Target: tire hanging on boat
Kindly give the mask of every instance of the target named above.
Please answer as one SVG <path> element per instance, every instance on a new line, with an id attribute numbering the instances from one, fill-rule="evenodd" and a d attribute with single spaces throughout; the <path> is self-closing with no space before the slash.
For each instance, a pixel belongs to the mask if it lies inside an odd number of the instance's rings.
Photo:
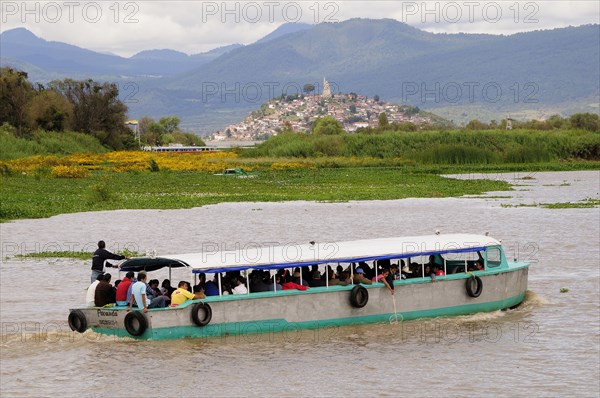
<path id="1" fill-rule="evenodd" d="M 365 306 L 368 302 L 369 295 L 367 289 L 360 285 L 356 285 L 351 291 L 350 296 L 350 302 L 353 307 L 357 308 L 361 308 Z"/>
<path id="2" fill-rule="evenodd" d="M 125 317 L 124 321 L 124 325 L 127 332 L 133 336 L 139 336 L 144 333 L 148 326 L 148 321 L 146 317 L 142 312 L 138 311 L 134 311 L 128 313 Z"/>
<path id="3" fill-rule="evenodd" d="M 483 283 L 482 281 L 478 276 L 472 275 L 471 277 L 467 279 L 466 284 L 466 288 L 467 294 L 471 297 L 475 298 L 480 296 L 482 292 L 483 287 Z"/>
<path id="4" fill-rule="evenodd" d="M 196 325 L 201 327 L 205 326 L 209 324 L 212 318 L 212 310 L 209 304 L 200 302 L 195 304 L 192 308 L 191 313 L 192 320 Z"/>
<path id="5" fill-rule="evenodd" d="M 68 319 L 68 323 L 72 331 L 76 331 L 82 334 L 87 328 L 87 321 L 85 316 L 81 310 L 74 310 L 69 313 Z"/>

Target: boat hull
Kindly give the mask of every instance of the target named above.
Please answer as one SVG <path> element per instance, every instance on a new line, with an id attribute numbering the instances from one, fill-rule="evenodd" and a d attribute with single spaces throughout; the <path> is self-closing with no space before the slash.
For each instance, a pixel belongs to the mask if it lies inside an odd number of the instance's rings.
<path id="1" fill-rule="evenodd" d="M 328 288 L 312 288 L 304 292 L 297 291 L 267 292 L 238 295 L 210 297 L 201 301 L 212 308 L 212 318 L 207 326 L 198 326 L 192 322 L 192 309 L 199 300 L 186 303 L 181 307 L 149 310 L 146 316 L 148 326 L 140 336 L 132 336 L 125 330 L 124 323 L 127 312 L 124 308 L 84 308 L 79 310 L 85 315 L 88 327 L 98 333 L 154 340 L 188 337 L 206 337 L 229 336 L 260 333 L 292 332 L 304 329 L 320 329 L 340 326 L 384 322 L 392 320 L 410 320 L 419 318 L 462 315 L 499 310 L 516 306 L 523 301 L 527 288 L 528 266 L 519 266 L 495 272 L 483 271 L 474 273 L 481 279 L 483 286 L 481 293 L 477 298 L 467 294 L 466 283 L 470 275 L 462 274 L 439 277 L 433 282 L 429 277 L 396 281 L 394 297 L 382 284 L 364 285 L 369 295 L 367 304 L 361 308 L 355 308 L 350 301 L 352 286 L 332 286 Z"/>

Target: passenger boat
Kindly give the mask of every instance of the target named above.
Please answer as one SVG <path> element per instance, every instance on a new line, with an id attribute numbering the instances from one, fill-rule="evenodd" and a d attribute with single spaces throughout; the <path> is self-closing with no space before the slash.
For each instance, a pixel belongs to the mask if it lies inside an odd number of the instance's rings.
<path id="1" fill-rule="evenodd" d="M 81 332 L 90 329 L 97 333 L 151 340 L 283 332 L 351 325 L 414 319 L 428 317 L 452 316 L 494 311 L 514 307 L 522 302 L 526 294 L 529 262 L 507 261 L 506 255 L 500 242 L 488 236 L 465 234 L 438 234 L 429 236 L 399 237 L 327 243 L 257 247 L 226 251 L 206 251 L 199 253 L 133 258 L 121 263 L 121 271 L 134 270 L 152 271 L 164 267 L 188 267 L 192 275 L 200 273 L 217 274 L 219 282 L 221 273 L 235 270 L 245 274 L 254 269 L 267 270 L 271 273 L 281 270 L 318 264 L 321 268 L 327 265 L 348 267 L 353 278 L 359 262 L 382 262 L 387 260 L 419 265 L 423 275 L 394 281 L 394 296 L 381 283 L 331 286 L 325 281 L 326 286 L 310 288 L 306 291 L 290 290 L 211 296 L 201 300 L 189 300 L 180 306 L 129 312 L 123 307 L 98 308 L 94 307 L 70 309 L 69 324 L 72 329 Z M 424 273 L 426 258 L 435 260 L 445 274 L 434 279 Z M 468 271 L 479 261 L 483 263 L 483 270 Z"/>

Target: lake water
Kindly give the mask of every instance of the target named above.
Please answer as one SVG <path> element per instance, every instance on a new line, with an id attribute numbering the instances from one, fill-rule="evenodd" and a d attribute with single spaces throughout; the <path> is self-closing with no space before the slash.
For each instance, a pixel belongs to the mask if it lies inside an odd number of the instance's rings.
<path id="1" fill-rule="evenodd" d="M 564 396 L 598 397 L 600 393 L 600 208 L 556 209 L 511 206 L 599 199 L 600 171 L 498 174 L 483 177 L 509 180 L 515 191 L 489 193 L 476 197 L 335 203 L 294 202 L 222 204 L 187 210 L 132 210 L 69 214 L 38 220 L 23 220 L 1 225 L 0 310 L 2 329 L 0 377 L 2 397 L 49 396 L 300 396 Z M 82 335 L 70 331 L 66 321 L 69 309 L 83 304 L 90 273 L 88 260 L 15 259 L 14 255 L 35 251 L 94 249 L 97 241 L 103 238 L 111 251 L 124 248 L 161 253 L 198 251 L 208 242 L 223 249 L 253 244 L 324 242 L 392 236 L 431 234 L 437 229 L 443 232 L 486 233 L 503 241 L 508 257 L 532 261 L 525 304 L 514 310 L 452 318 L 338 328 L 283 334 L 143 342 L 98 335 L 89 331 Z M 472 175 L 459 178 L 478 178 L 482 175 Z"/>

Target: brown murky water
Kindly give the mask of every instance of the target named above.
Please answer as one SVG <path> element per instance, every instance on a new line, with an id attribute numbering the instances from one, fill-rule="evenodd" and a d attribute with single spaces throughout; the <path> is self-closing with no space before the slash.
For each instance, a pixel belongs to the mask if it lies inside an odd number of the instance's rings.
<path id="1" fill-rule="evenodd" d="M 1 362 L 1 396 L 173 396 L 401 396 L 410 395 L 439 396 L 547 396 L 568 395 L 597 397 L 600 393 L 600 209 L 548 209 L 533 207 L 501 207 L 505 205 L 566 202 L 600 197 L 600 171 L 586 172 L 507 174 L 487 176 L 509 180 L 516 185 L 513 192 L 490 193 L 476 198 L 421 199 L 340 203 L 258 203 L 224 204 L 188 210 L 158 211 L 120 211 L 64 215 L 41 220 L 24 220 L 1 225 L 2 263 L 0 268 Z M 98 239 L 106 240 L 111 250 L 123 248 L 160 253 L 198 251 L 207 241 L 226 249 L 253 243 L 331 241 L 400 235 L 430 234 L 438 228 L 443 232 L 485 233 L 502 240 L 508 256 L 532 261 L 526 303 L 515 310 L 470 316 L 267 335 L 147 342 L 101 336 L 89 331 L 82 335 L 71 333 L 66 322 L 68 309 L 83 304 L 90 271 L 88 262 L 71 260 L 17 260 L 13 255 L 34 251 L 93 249 Z"/>

